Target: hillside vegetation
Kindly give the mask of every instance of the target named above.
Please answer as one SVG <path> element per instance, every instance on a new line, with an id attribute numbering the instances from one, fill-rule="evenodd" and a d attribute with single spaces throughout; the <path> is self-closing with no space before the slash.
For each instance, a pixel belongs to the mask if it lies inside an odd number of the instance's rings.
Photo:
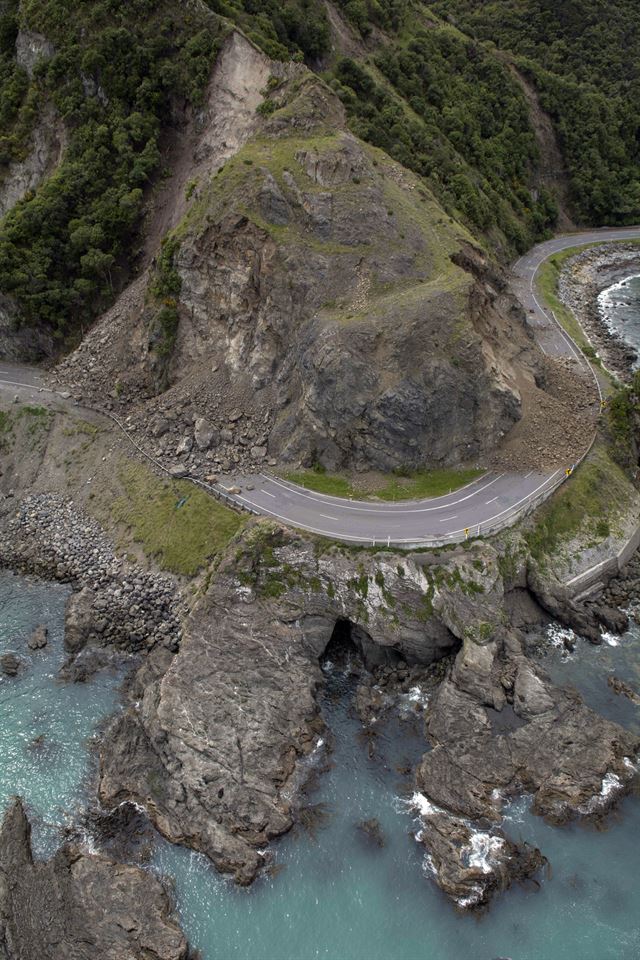
<path id="1" fill-rule="evenodd" d="M 344 102 L 352 131 L 420 175 L 445 209 L 504 259 L 553 230 L 557 213 L 555 197 L 535 179 L 541 160 L 525 96 L 512 65 L 530 82 L 553 122 L 567 166 L 573 217 L 589 223 L 627 223 L 640 219 L 640 166 L 637 103 L 640 90 L 640 11 L 633 0 L 584 0 L 553 5 L 543 0 L 497 0 L 479 5 L 471 0 L 337 0 L 332 7 L 351 29 L 354 41 L 345 51 L 332 31 L 324 0 L 159 0 L 1 0 L 0 5 L 0 187 L 10 168 L 28 155 L 32 134 L 46 104 L 54 107 L 66 130 L 66 152 L 56 171 L 22 199 L 0 223 L 0 291 L 11 298 L 19 322 L 46 325 L 63 340 L 76 337 L 121 289 L 141 248 L 141 223 L 148 191 L 164 174 L 163 138 L 190 105 L 197 109 L 222 39 L 234 22 L 274 60 L 304 60 L 323 76 Z M 40 38 L 50 50 L 30 71 L 15 55 L 19 31 Z"/>
<path id="2" fill-rule="evenodd" d="M 162 167 L 160 140 L 163 122 L 181 102 L 197 104 L 208 79 L 220 38 L 220 23 L 195 8 L 165 0 L 97 0 L 80 4 L 67 0 L 9 0 L 0 22 L 0 96 L 2 127 L 0 166 L 24 156 L 30 129 L 35 121 L 37 108 L 52 102 L 68 131 L 68 146 L 62 163 L 51 177 L 7 214 L 0 227 L 0 290 L 16 299 L 23 321 L 47 324 L 64 337 L 87 324 L 109 301 L 128 272 L 129 260 L 137 245 L 146 189 Z M 19 26 L 36 33 L 53 44 L 54 55 L 39 60 L 31 79 L 15 59 L 15 41 Z"/>

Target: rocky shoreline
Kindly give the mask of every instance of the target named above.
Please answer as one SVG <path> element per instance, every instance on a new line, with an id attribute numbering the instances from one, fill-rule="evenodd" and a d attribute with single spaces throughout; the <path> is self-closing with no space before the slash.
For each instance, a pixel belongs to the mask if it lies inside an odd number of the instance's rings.
<path id="1" fill-rule="evenodd" d="M 84 515 L 70 499 L 54 494 L 28 495 L 6 521 L 0 549 L 0 566 L 18 572 L 37 575 L 42 578 L 70 584 L 74 590 L 67 607 L 65 630 L 65 646 L 73 662 L 69 668 L 77 679 L 102 665 L 99 650 L 106 655 L 113 649 L 132 654 L 152 650 L 158 645 L 173 654 L 179 647 L 184 609 L 176 584 L 168 577 L 145 571 L 119 557 L 97 521 Z"/>
<path id="2" fill-rule="evenodd" d="M 8 960 L 114 960 L 188 960 L 193 957 L 185 938 L 172 914 L 172 900 L 169 892 L 158 878 L 136 866 L 116 862 L 101 855 L 91 854 L 72 844 L 64 844 L 50 860 L 33 860 L 30 825 L 20 799 L 15 799 L 9 807 L 0 830 L 0 955 Z"/>
<path id="3" fill-rule="evenodd" d="M 514 842 L 501 825 L 501 808 L 510 798 L 532 793 L 534 811 L 554 823 L 601 818 L 632 786 L 640 740 L 587 708 L 576 694 L 553 687 L 537 663 L 526 656 L 522 630 L 508 626 L 509 596 L 518 587 L 503 580 L 495 551 L 485 544 L 447 556 L 376 554 L 357 560 L 336 548 L 323 557 L 308 540 L 259 522 L 236 542 L 207 592 L 190 613 L 181 647 L 165 673 L 135 689 L 136 702 L 113 723 L 101 747 L 100 798 L 107 808 L 127 800 L 142 806 L 163 835 L 207 854 L 219 869 L 246 885 L 270 862 L 269 841 L 292 827 L 305 763 L 326 736 L 317 703 L 323 680 L 320 663 L 335 642 L 346 643 L 363 664 L 355 702 L 368 743 L 379 718 L 409 698 L 425 710 L 425 738 L 430 747 L 415 773 L 415 797 L 423 823 L 417 839 L 427 847 L 436 881 L 463 910 L 484 907 L 496 892 L 537 872 L 545 863 L 544 853 Z M 487 848 L 486 856 L 475 857 L 478 844 Z M 533 619 L 546 622 L 539 607 Z"/>
<path id="4" fill-rule="evenodd" d="M 546 863 L 545 854 L 511 838 L 502 813 L 505 803 L 523 794 L 532 795 L 533 811 L 555 823 L 601 819 L 633 786 L 640 739 L 588 709 L 576 694 L 551 685 L 537 660 L 528 658 L 526 629 L 550 622 L 545 607 L 597 643 L 601 629 L 625 630 L 628 616 L 620 609 L 640 597 L 640 556 L 589 603 L 567 605 L 531 573 L 524 555 L 507 571 L 499 544 L 475 543 L 448 551 L 409 554 L 355 552 L 298 535 L 265 521 L 254 521 L 239 535 L 187 609 L 174 582 L 119 559 L 97 523 L 83 516 L 68 498 L 50 495 L 29 495 L 4 522 L 0 565 L 73 584 L 66 618 L 67 680 L 83 680 L 117 651 L 132 655 L 136 671 L 125 686 L 125 708 L 109 723 L 100 742 L 99 801 L 107 816 L 127 804 L 144 813 L 163 837 L 205 853 L 220 871 L 247 885 L 272 861 L 269 842 L 290 829 L 300 816 L 300 793 L 311 768 L 309 762 L 327 736 L 318 701 L 325 682 L 322 664 L 333 649 L 349 649 L 361 664 L 355 704 L 369 749 L 374 749 L 376 724 L 392 711 L 411 709 L 424 729 L 426 752 L 411 776 L 412 806 L 422 822 L 415 838 L 425 849 L 425 869 L 461 910 L 481 909 L 510 884 L 535 876 Z M 127 818 L 113 837 L 114 849 L 126 849 Z"/>
<path id="5" fill-rule="evenodd" d="M 634 365 L 638 358 L 635 350 L 615 331 L 611 329 L 602 316 L 598 303 L 598 295 L 621 278 L 640 272 L 640 248 L 636 245 L 614 243 L 587 249 L 570 259 L 561 274 L 558 286 L 560 299 L 578 316 L 587 336 L 602 359 L 606 367 L 624 381 L 629 379 Z"/>

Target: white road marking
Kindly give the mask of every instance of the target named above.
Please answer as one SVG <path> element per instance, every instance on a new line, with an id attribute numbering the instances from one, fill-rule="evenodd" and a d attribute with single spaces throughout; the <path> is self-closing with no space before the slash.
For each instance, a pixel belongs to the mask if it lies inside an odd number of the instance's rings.
<path id="1" fill-rule="evenodd" d="M 337 522 L 340 522 L 340 519 L 332 516 L 321 514 L 318 515 L 324 518 Z"/>
<path id="2" fill-rule="evenodd" d="M 499 498 L 497 497 L 496 497 L 491 500 L 486 502 L 486 505 L 489 505 L 494 502 Z"/>
<path id="3" fill-rule="evenodd" d="M 440 520 L 441 523 L 450 521 L 451 520 L 457 519 L 457 515 L 454 516 L 446 518 Z"/>
<path id="4" fill-rule="evenodd" d="M 263 489 L 261 492 L 270 497 L 274 499 L 276 499 L 276 498 L 275 494 Z"/>
<path id="5" fill-rule="evenodd" d="M 323 494 L 315 495 L 304 488 L 281 481 L 274 477 L 267 477 L 272 483 L 283 488 L 301 498 L 312 500 L 317 504 L 328 502 L 320 498 L 326 497 L 342 510 L 348 510 L 354 512 L 361 512 L 376 513 L 386 515 L 390 513 L 397 515 L 432 512 L 456 506 L 476 496 L 505 476 L 505 474 L 499 474 L 481 487 L 463 497 L 438 506 L 428 507 L 414 507 L 403 509 L 392 509 L 385 511 L 385 507 L 392 508 L 392 504 L 382 504 L 377 507 L 358 506 L 346 503 L 342 499 Z M 453 496 L 449 494 L 439 498 L 433 498 L 433 500 L 444 499 Z M 460 489 L 462 493 L 469 488 L 472 484 Z M 428 498 L 420 502 L 426 503 L 432 501 Z"/>

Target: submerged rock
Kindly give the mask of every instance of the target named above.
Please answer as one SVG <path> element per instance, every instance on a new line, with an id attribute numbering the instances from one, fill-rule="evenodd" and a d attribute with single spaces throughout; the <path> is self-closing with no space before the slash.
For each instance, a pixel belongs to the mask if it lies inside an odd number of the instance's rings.
<path id="1" fill-rule="evenodd" d="M 426 847 L 425 868 L 433 874 L 441 888 L 462 909 L 473 909 L 486 906 L 495 893 L 507 889 L 511 884 L 532 878 L 547 862 L 539 850 L 524 843 L 515 844 L 500 829 L 494 828 L 490 831 L 476 828 L 470 823 L 430 804 L 423 797 L 417 800 L 422 813 L 422 827 L 415 838 Z"/>
<path id="2" fill-rule="evenodd" d="M 372 818 L 358 823 L 358 829 L 379 847 L 381 848 L 385 846 L 385 839 L 383 830 L 377 818 Z"/>
<path id="3" fill-rule="evenodd" d="M 16 677 L 20 669 L 22 661 L 20 659 L 14 652 L 9 652 L 0 656 L 0 672 L 9 677 Z"/>
<path id="4" fill-rule="evenodd" d="M 106 857 L 85 854 L 77 847 L 65 845 L 48 861 L 33 861 L 29 823 L 20 800 L 15 798 L 7 813 L 0 834 L 0 948 L 7 960 L 147 960 L 188 960 L 189 952 L 186 940 L 173 918 L 170 899 L 161 882 L 153 875 L 133 866 L 116 863 Z"/>
<path id="5" fill-rule="evenodd" d="M 27 644 L 30 650 L 36 650 L 44 648 L 47 644 L 48 640 L 48 631 L 47 627 L 43 625 L 39 625 L 28 639 Z"/>

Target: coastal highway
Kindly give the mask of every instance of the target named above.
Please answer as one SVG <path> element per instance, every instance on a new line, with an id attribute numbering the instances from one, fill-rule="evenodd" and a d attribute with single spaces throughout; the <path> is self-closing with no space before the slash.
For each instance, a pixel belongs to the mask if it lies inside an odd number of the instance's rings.
<path id="1" fill-rule="evenodd" d="M 242 493 L 234 496 L 243 506 L 293 526 L 332 538 L 365 545 L 385 544 L 412 547 L 429 542 L 462 541 L 509 519 L 515 511 L 535 499 L 545 497 L 564 476 L 562 468 L 546 473 L 532 471 L 522 475 L 489 473 L 448 495 L 419 501 L 384 502 L 348 500 L 318 493 L 265 474 L 236 479 Z"/>
<path id="2" fill-rule="evenodd" d="M 242 491 L 231 498 L 246 508 L 293 526 L 340 540 L 369 545 L 386 543 L 407 548 L 439 543 L 463 541 L 466 537 L 488 533 L 514 522 L 520 515 L 546 498 L 566 477 L 566 471 L 574 465 L 568 464 L 563 468 L 540 472 L 488 474 L 447 496 L 415 502 L 388 503 L 347 500 L 317 493 L 266 474 L 234 477 L 230 483 Z M 536 294 L 535 277 L 542 263 L 552 255 L 568 248 L 609 241 L 640 239 L 640 226 L 624 228 L 605 228 L 560 236 L 537 245 L 513 265 L 511 287 L 527 312 L 528 322 L 541 349 L 549 356 L 574 358 L 594 379 L 594 390 L 600 391 L 599 379 L 588 361 Z"/>
<path id="3" fill-rule="evenodd" d="M 268 474 L 230 477 L 210 489 L 235 505 L 292 526 L 339 540 L 363 545 L 386 544 L 409 548 L 456 542 L 510 525 L 527 510 L 541 502 L 565 479 L 571 464 L 547 472 L 489 473 L 448 495 L 419 501 L 385 502 L 348 500 L 314 492 Z M 552 254 L 574 246 L 640 238 L 640 226 L 624 228 L 606 228 L 561 236 L 537 245 L 515 263 L 512 269 L 512 289 L 527 312 L 528 322 L 541 349 L 549 356 L 574 358 L 594 379 L 594 389 L 600 389 L 596 373 L 577 347 L 536 294 L 535 277 L 540 266 Z M 22 396 L 27 388 L 33 395 L 47 388 L 46 376 L 36 369 L 11 363 L 0 363 L 0 384 L 8 391 L 18 387 Z"/>

